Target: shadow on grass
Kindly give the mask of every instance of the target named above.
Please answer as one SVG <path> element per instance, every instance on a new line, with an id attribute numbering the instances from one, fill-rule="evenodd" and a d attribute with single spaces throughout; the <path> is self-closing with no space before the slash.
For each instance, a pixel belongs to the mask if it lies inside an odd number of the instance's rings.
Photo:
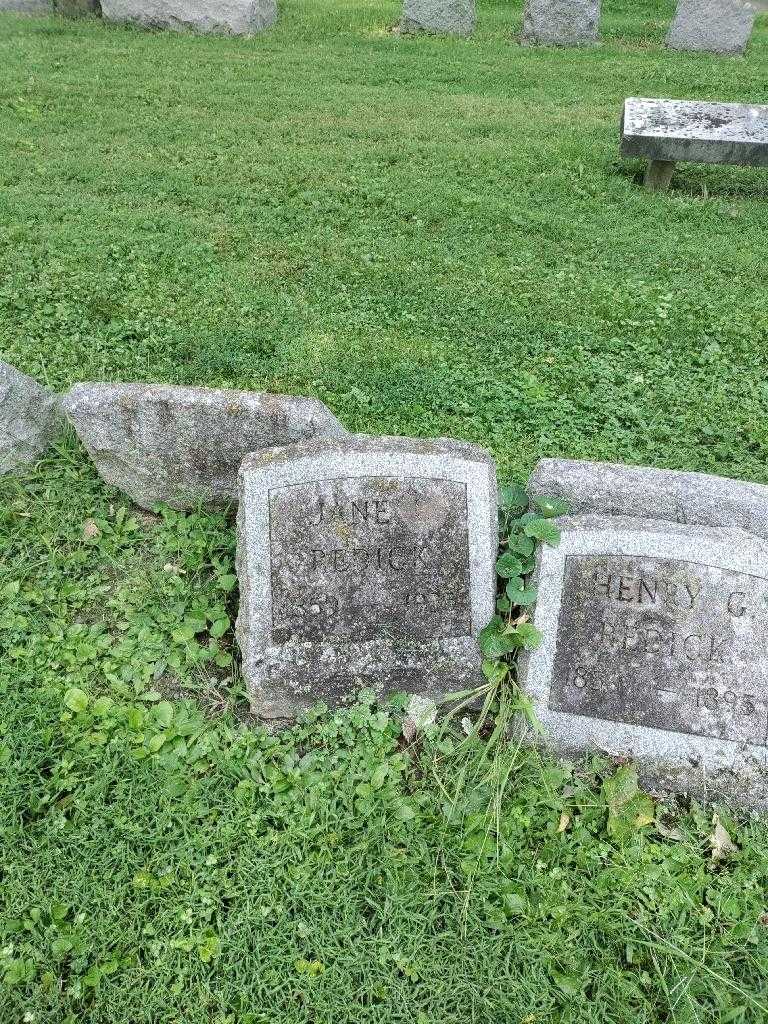
<path id="1" fill-rule="evenodd" d="M 678 165 L 668 191 L 672 194 L 701 199 L 753 200 L 760 201 L 768 200 L 768 168 L 748 168 L 757 176 L 749 182 L 728 176 L 728 172 L 743 170 L 741 165 L 686 164 Z M 628 180 L 644 191 L 645 162 L 635 160 L 611 163 L 609 174 Z"/>

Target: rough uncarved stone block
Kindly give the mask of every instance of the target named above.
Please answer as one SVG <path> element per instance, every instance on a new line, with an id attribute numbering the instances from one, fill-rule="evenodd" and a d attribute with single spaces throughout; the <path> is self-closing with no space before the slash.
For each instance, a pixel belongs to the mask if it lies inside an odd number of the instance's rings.
<path id="1" fill-rule="evenodd" d="M 526 0 L 524 11 L 521 40 L 524 44 L 564 46 L 594 45 L 599 39 L 600 0 Z"/>
<path id="2" fill-rule="evenodd" d="M 239 391 L 136 384 L 87 383 L 75 385 L 63 400 L 63 406 L 103 480 L 128 494 L 137 504 L 146 508 L 162 502 L 181 509 L 203 504 L 223 505 L 237 499 L 237 472 L 246 453 L 315 437 L 344 435 L 345 429 L 319 400 Z"/>
<path id="3" fill-rule="evenodd" d="M 761 807 L 768 805 L 768 543 L 742 531 L 608 517 L 564 517 L 561 546 L 540 550 L 537 574 L 538 598 L 533 618 L 544 639 L 541 647 L 521 661 L 520 681 L 544 730 L 544 741 L 561 754 L 574 755 L 595 749 L 616 757 L 633 757 L 646 781 L 667 790 L 711 798 L 720 797 Z"/>
<path id="4" fill-rule="evenodd" d="M 0 475 L 7 473 L 20 464 L 35 462 L 53 441 L 62 424 L 57 396 L 7 363 L 0 361 Z"/>
<path id="5" fill-rule="evenodd" d="M 477 635 L 493 616 L 498 535 L 496 473 L 490 455 L 476 446 L 443 439 L 434 441 L 352 435 L 339 440 L 319 440 L 248 456 L 241 467 L 237 557 L 241 599 L 237 633 L 253 711 L 264 719 L 286 720 L 321 700 L 333 707 L 347 702 L 359 688 L 372 688 L 377 695 L 404 691 L 435 699 L 482 682 Z"/>
<path id="6" fill-rule="evenodd" d="M 768 486 L 705 474 L 575 460 L 543 459 L 537 465 L 528 483 L 530 497 L 559 497 L 565 500 L 571 515 L 590 513 L 662 520 L 685 524 L 740 528 L 768 539 Z"/>
<path id="7" fill-rule="evenodd" d="M 470 36 L 475 29 L 476 21 L 475 0 L 404 0 L 403 12 L 400 27 L 402 33 L 425 32 L 453 34 L 463 36 Z"/>
<path id="8" fill-rule="evenodd" d="M 728 55 L 744 53 L 754 26 L 757 9 L 749 3 L 741 0 L 679 0 L 677 11 L 669 31 L 666 42 L 670 48 L 681 50 L 703 51 Z"/>
<path id="9" fill-rule="evenodd" d="M 202 33 L 221 33 L 235 35 L 253 35 L 268 28 L 277 21 L 277 0 L 102 0 L 101 4 L 103 17 L 107 20 L 120 23 L 128 22 L 151 28 L 164 28 L 178 30 L 192 30 Z"/>
<path id="10" fill-rule="evenodd" d="M 699 163 L 720 163 L 768 166 L 768 106 L 639 98 L 628 98 L 623 106 L 621 152 L 624 157 L 641 157 L 653 161 L 687 161 Z"/>

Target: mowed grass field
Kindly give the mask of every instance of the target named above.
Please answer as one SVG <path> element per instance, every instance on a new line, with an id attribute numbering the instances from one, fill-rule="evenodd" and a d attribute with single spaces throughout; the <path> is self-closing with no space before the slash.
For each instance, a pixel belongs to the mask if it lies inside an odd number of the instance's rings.
<path id="1" fill-rule="evenodd" d="M 318 396 L 354 431 L 460 437 L 489 447 L 504 478 L 522 480 L 542 454 L 617 460 L 768 480 L 768 170 L 682 166 L 668 195 L 648 195 L 639 187 L 640 165 L 618 160 L 618 120 L 625 95 L 768 102 L 768 20 L 762 17 L 746 60 L 666 52 L 661 44 L 674 4 L 605 0 L 604 45 L 586 52 L 520 48 L 521 4 L 482 3 L 473 39 L 398 38 L 395 2 L 283 2 L 278 27 L 251 41 L 142 32 L 85 21 L 0 15 L 0 356 L 58 389 L 88 378 L 240 387 Z M 101 483 L 75 440 L 66 436 L 39 465 L 0 479 L 0 1024 L 763 1024 L 768 1018 L 768 832 L 763 819 L 687 800 L 646 802 L 625 772 L 594 757 L 574 767 L 501 745 L 489 750 L 448 729 L 406 746 L 399 710 L 362 700 L 345 714 L 316 713 L 279 738 L 240 724 L 245 701 L 231 630 L 237 607 L 233 521 L 222 514 L 141 513 Z"/>
<path id="2" fill-rule="evenodd" d="M 618 161 L 618 123 L 623 99 L 634 94 L 768 103 L 768 20 L 763 16 L 746 60 L 667 52 L 661 44 L 674 4 L 620 0 L 605 3 L 604 46 L 588 52 L 525 49 L 516 44 L 521 4 L 480 2 L 478 32 L 471 41 L 399 38 L 390 31 L 400 13 L 396 3 L 286 0 L 278 27 L 256 40 L 210 39 L 5 15 L 0 22 L 0 353 L 59 388 L 81 379 L 129 379 L 239 387 L 317 395 L 354 431 L 457 436 L 489 446 L 505 474 L 525 475 L 541 454 L 611 459 L 767 480 L 768 179 L 764 169 L 683 166 L 670 196 L 649 196 L 638 188 L 639 166 Z"/>

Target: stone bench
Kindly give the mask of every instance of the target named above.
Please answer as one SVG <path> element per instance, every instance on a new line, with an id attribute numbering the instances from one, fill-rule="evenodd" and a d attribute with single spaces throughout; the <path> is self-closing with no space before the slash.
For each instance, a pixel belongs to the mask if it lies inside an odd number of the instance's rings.
<path id="1" fill-rule="evenodd" d="M 642 157 L 649 161 L 644 183 L 646 188 L 655 191 L 668 189 L 677 161 L 768 166 L 768 106 L 640 98 L 629 98 L 625 101 L 621 127 L 621 154 L 625 157 Z"/>

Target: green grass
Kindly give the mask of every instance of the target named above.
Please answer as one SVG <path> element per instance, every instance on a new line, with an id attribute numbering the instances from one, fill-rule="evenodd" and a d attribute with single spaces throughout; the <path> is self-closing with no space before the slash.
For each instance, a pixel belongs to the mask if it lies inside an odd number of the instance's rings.
<path id="1" fill-rule="evenodd" d="M 637 94 L 768 102 L 768 23 L 762 18 L 747 60 L 670 53 L 660 45 L 674 4 L 617 0 L 605 3 L 605 45 L 591 52 L 523 49 L 515 43 L 520 4 L 481 3 L 478 34 L 470 41 L 398 38 L 387 31 L 399 16 L 396 2 L 285 2 L 278 28 L 253 40 L 199 38 L 5 15 L 0 22 L 0 185 L 0 353 L 61 388 L 83 378 L 132 379 L 244 387 L 317 395 L 353 430 L 461 437 L 488 445 L 506 473 L 526 474 L 541 454 L 621 460 L 768 480 L 767 371 L 768 290 L 765 286 L 768 180 L 764 169 L 683 166 L 670 196 L 647 196 L 637 185 L 638 165 L 618 161 L 618 119 L 624 96 Z"/>
<path id="2" fill-rule="evenodd" d="M 0 17 L 0 356 L 61 389 L 82 378 L 238 386 L 319 396 L 353 430 L 462 437 L 490 447 L 505 476 L 522 478 L 542 454 L 614 459 L 767 480 L 768 175 L 754 168 L 682 167 L 670 195 L 646 195 L 638 185 L 639 166 L 617 160 L 618 111 L 626 94 L 768 102 L 768 24 L 762 19 L 747 60 L 667 53 L 660 44 L 673 4 L 606 0 L 605 44 L 592 52 L 525 50 L 515 44 L 521 5 L 481 3 L 479 29 L 472 41 L 395 37 L 396 3 L 283 3 L 280 25 L 257 40 L 211 39 L 139 32 L 87 22 Z M 712 808 L 662 803 L 640 828 L 631 802 L 621 830 L 609 764 L 561 766 L 509 747 L 494 752 L 435 733 L 417 748 L 404 745 L 398 710 L 361 704 L 345 715 L 315 715 L 278 739 L 241 724 L 244 694 L 233 658 L 233 528 L 225 517 L 200 513 L 145 515 L 101 484 L 77 444 L 68 437 L 39 466 L 0 480 L 0 1023 L 50 1024 L 762 1024 L 768 1017 L 768 831 L 763 820 L 719 814 L 740 849 L 722 862 L 711 859 Z"/>

